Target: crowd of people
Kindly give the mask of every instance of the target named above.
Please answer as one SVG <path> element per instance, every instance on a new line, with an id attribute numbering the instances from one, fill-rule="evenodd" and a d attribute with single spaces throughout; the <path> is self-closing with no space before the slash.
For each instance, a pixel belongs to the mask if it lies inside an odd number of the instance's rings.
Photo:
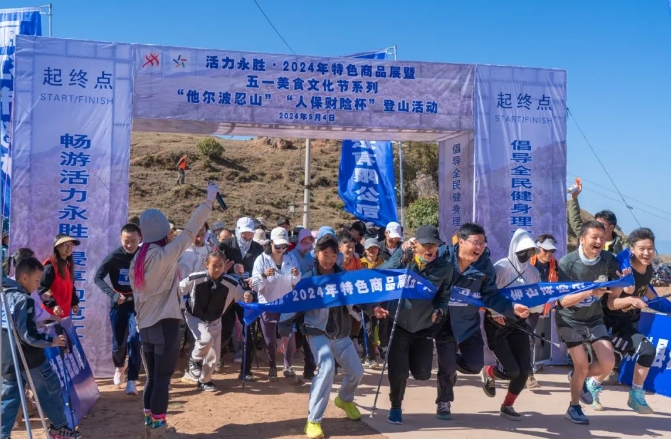
<path id="1" fill-rule="evenodd" d="M 405 268 L 419 274 L 437 287 L 433 300 L 406 299 L 356 306 L 342 306 L 289 314 L 264 313 L 258 322 L 268 363 L 267 380 L 278 380 L 278 353 L 282 356 L 282 376 L 298 380 L 293 362 L 297 351 L 304 353 L 302 379 L 311 383 L 305 432 L 308 438 L 324 438 L 321 423 L 338 370 L 343 377 L 334 404 L 354 421 L 362 416 L 353 400 L 366 368 L 380 368 L 386 361 L 390 391 L 389 424 L 403 424 L 403 400 L 409 376 L 422 382 L 430 379 L 435 351 L 438 361 L 436 415 L 440 420 L 451 420 L 458 374 L 480 375 L 485 395 L 495 398 L 498 379 L 509 383 L 500 407 L 500 416 L 517 422 L 523 418 L 513 407 L 523 390 L 541 387 L 534 376 L 535 344 L 529 333 L 535 330 L 541 316 L 555 310 L 558 333 L 567 348 L 574 368 L 569 375 L 571 392 L 566 418 L 577 424 L 589 424 L 580 402 L 603 411 L 602 384 L 616 366 L 616 355 L 638 354 L 628 404 L 636 413 L 652 413 L 642 388 L 655 354 L 653 345 L 636 329 L 641 311 L 655 294 L 649 289 L 655 252 L 653 231 L 642 227 L 631 232 L 626 245 L 615 232 L 616 218 L 610 211 L 599 212 L 594 221 L 579 222 L 578 189 L 569 205 L 569 217 L 579 239 L 578 249 L 556 261 L 557 240 L 548 233 L 533 237 L 527 231 L 517 230 L 512 237 L 507 257 L 491 261 L 485 228 L 475 223 L 462 224 L 453 237 L 441 237 L 435 226 L 420 226 L 413 237 L 404 240 L 402 227 L 395 221 L 378 230 L 360 221 L 334 229 L 327 225 L 314 230 L 291 228 L 290 218 L 279 218 L 275 228 L 267 227 L 265 218 L 242 217 L 231 231 L 220 221 L 207 225 L 218 188 L 210 182 L 206 198 L 180 230 L 159 210 L 148 209 L 120 230 L 120 247 L 112 250 L 95 274 L 95 283 L 110 300 L 110 321 L 113 339 L 114 384 L 126 382 L 125 393 L 136 396 L 138 375 L 144 360 L 147 375 L 143 395 L 145 438 L 170 438 L 176 433 L 167 420 L 170 381 L 182 351 L 190 356 L 182 379 L 204 393 L 218 389 L 212 375 L 222 367 L 222 349 L 232 345 L 234 362 L 241 362 L 239 380 L 258 380 L 251 370 L 256 343 L 253 326 L 244 327 L 242 302 L 269 303 L 289 293 L 301 279 L 358 270 Z M 67 427 L 57 379 L 44 355 L 44 347 L 64 345 L 63 336 L 52 338 L 40 328 L 78 311 L 71 252 L 80 241 L 64 235 L 56 236 L 52 253 L 42 264 L 29 249 L 20 249 L 11 258 L 14 277 L 3 285 L 30 369 L 39 399 L 51 425 L 52 438 L 77 438 L 80 433 Z M 627 246 L 635 285 L 627 288 L 596 289 L 567 295 L 556 302 L 534 308 L 512 302 L 501 293 L 502 289 L 542 282 L 586 282 L 616 280 L 630 273 L 621 270 L 613 254 Z M 9 438 L 17 414 L 20 392 L 3 328 L 2 439 Z M 454 290 L 479 291 L 485 310 L 450 300 Z M 494 365 L 485 364 L 484 343 L 497 357 Z"/>

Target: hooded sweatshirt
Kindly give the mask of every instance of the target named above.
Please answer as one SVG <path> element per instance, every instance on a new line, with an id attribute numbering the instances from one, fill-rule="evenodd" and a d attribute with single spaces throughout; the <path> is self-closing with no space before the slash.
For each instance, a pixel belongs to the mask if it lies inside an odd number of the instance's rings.
<path id="1" fill-rule="evenodd" d="M 517 252 L 529 249 L 534 249 L 537 247 L 535 242 L 529 233 L 519 228 L 514 234 L 511 240 L 509 247 L 508 257 L 501 259 L 494 264 L 496 275 L 496 285 L 498 289 L 510 288 L 538 283 L 540 282 L 540 274 L 536 267 L 531 264 L 529 260 L 523 263 L 520 262 L 516 254 Z"/>
<path id="2" fill-rule="evenodd" d="M 148 328 L 165 319 L 182 319 L 180 301 L 178 271 L 178 260 L 183 253 L 194 241 L 196 236 L 211 213 L 211 206 L 202 203 L 194 212 L 180 234 L 171 242 L 163 247 L 155 244 L 151 244 L 146 254 L 144 264 L 144 287 L 140 288 L 135 284 L 134 269 L 137 258 L 133 259 L 130 266 L 130 277 L 131 287 L 134 292 L 137 324 L 140 329 Z"/>

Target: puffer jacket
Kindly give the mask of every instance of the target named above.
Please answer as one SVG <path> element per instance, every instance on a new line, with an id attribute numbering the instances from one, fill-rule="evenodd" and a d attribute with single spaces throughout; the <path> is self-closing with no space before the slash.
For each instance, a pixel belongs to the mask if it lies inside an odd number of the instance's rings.
<path id="1" fill-rule="evenodd" d="M 134 272 L 137 256 L 132 259 L 130 267 L 130 279 L 132 288 L 134 292 L 137 324 L 139 328 L 148 328 L 165 319 L 182 319 L 180 301 L 178 274 L 178 260 L 186 249 L 193 244 L 195 237 L 211 213 L 211 206 L 202 203 L 194 212 L 181 233 L 170 243 L 162 247 L 152 243 L 145 256 L 144 269 L 144 288 L 140 289 L 135 283 Z"/>
<path id="2" fill-rule="evenodd" d="M 452 288 L 461 288 L 472 292 L 479 292 L 482 300 L 487 307 L 510 319 L 514 319 L 513 304 L 507 299 L 499 294 L 496 284 L 496 273 L 490 258 L 488 249 L 481 255 L 479 259 L 468 267 L 463 273 L 459 273 L 458 253 L 459 249 L 458 245 L 450 246 L 443 244 L 439 249 L 439 257 L 445 258 L 453 267 L 454 273 Z M 463 303 L 451 301 L 449 305 L 449 321 L 457 343 L 462 342 L 480 331 L 480 319 L 479 308 Z"/>

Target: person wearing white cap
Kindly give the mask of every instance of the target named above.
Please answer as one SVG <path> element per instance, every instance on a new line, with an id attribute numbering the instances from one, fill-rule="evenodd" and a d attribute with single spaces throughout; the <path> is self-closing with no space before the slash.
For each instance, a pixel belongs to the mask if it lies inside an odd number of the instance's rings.
<path id="1" fill-rule="evenodd" d="M 178 287 L 178 261 L 183 252 L 190 246 L 212 210 L 212 205 L 219 190 L 216 184 L 210 182 L 207 189 L 207 199 L 194 212 L 181 233 L 168 244 L 167 239 L 170 232 L 170 222 L 160 210 L 150 209 L 143 212 L 140 218 L 143 244 L 131 262 L 129 277 L 134 296 L 137 315 L 136 319 L 146 360 L 147 376 L 144 393 L 145 437 L 152 439 L 174 437 L 174 429 L 166 426 L 166 414 L 168 406 L 170 380 L 175 370 L 179 356 L 179 328 L 182 317 Z"/>
<path id="2" fill-rule="evenodd" d="M 253 240 L 255 231 L 254 219 L 250 217 L 241 217 L 237 222 L 234 237 L 226 240 L 220 244 L 219 248 L 226 256 L 228 260 L 235 263 L 227 273 L 236 275 L 242 279 L 243 288 L 250 289 L 249 278 L 253 269 L 254 262 L 259 255 L 263 253 L 263 247 Z M 222 318 L 222 344 L 226 345 L 234 333 L 236 317 L 242 326 L 244 319 L 244 310 L 240 305 L 234 304 L 227 309 Z M 246 359 L 242 362 L 247 370 L 241 371 L 240 379 L 244 378 L 248 381 L 254 380 L 251 370 L 254 349 L 246 349 Z M 252 330 L 247 330 L 247 346 L 253 346 Z"/>
<path id="3" fill-rule="evenodd" d="M 262 229 L 256 229 L 253 240 L 259 244 L 265 249 L 270 240 L 267 239 L 266 232 Z"/>
<path id="4" fill-rule="evenodd" d="M 531 258 L 530 263 L 539 271 L 541 282 L 558 282 L 559 277 L 558 262 L 554 256 L 557 249 L 556 245 L 557 243 L 556 239 L 550 234 L 544 234 L 536 237 L 536 243 L 538 247 L 536 254 Z M 530 345 L 533 370 L 528 379 L 526 389 L 537 389 L 541 387 L 534 375 L 536 360 L 535 356 L 536 352 L 536 339 L 530 336 Z M 548 303 L 543 309 L 542 313 L 532 312 L 527 319 L 528 324 L 535 333 L 541 315 L 548 315 L 553 307 L 553 303 Z"/>
<path id="5" fill-rule="evenodd" d="M 526 328 L 525 318 L 507 318 L 488 308 L 483 324 L 489 349 L 494 353 L 497 361 L 497 366 L 489 365 L 482 369 L 483 389 L 486 395 L 493 398 L 496 394 L 495 379 L 509 380 L 508 391 L 500 408 L 500 416 L 519 422 L 522 418 L 513 407 L 514 402 L 524 388 L 531 370 L 531 356 L 528 332 L 519 328 Z M 508 257 L 497 261 L 494 265 L 496 273 L 496 286 L 500 289 L 516 287 L 521 288 L 525 285 L 540 283 L 540 275 L 538 271 L 530 262 L 531 257 L 536 253 L 537 246 L 530 234 L 522 229 L 517 229 L 514 234 L 510 243 Z"/>
<path id="6" fill-rule="evenodd" d="M 268 303 L 280 298 L 291 291 L 301 278 L 301 273 L 298 267 L 298 263 L 292 254 L 287 252 L 289 245 L 288 233 L 284 227 L 278 227 L 272 230 L 270 244 L 262 254 L 258 256 L 254 264 L 251 281 L 253 289 L 258 292 L 258 303 Z M 275 358 L 277 349 L 277 325 L 280 314 L 266 312 L 261 315 L 260 321 L 270 368 L 268 378 L 272 381 L 277 379 L 277 371 Z M 295 378 L 295 373 L 292 367 L 292 362 L 295 349 L 295 335 L 293 332 L 281 342 L 284 349 L 284 377 Z"/>
<path id="7" fill-rule="evenodd" d="M 380 256 L 384 261 L 388 260 L 397 248 L 401 245 L 402 233 L 402 229 L 400 224 L 396 222 L 390 222 L 387 226 L 385 232 L 385 239 L 381 241 L 379 246 L 380 250 Z"/>
<path id="8" fill-rule="evenodd" d="M 53 247 L 53 251 L 49 258 L 43 262 L 44 268 L 38 292 L 42 297 L 50 297 L 43 301 L 42 307 L 57 320 L 68 317 L 72 311 L 73 315 L 78 313 L 78 308 L 79 298 L 74 285 L 74 269 L 73 252 L 74 246 L 80 245 L 80 241 L 65 234 L 60 234 L 55 237 Z"/>

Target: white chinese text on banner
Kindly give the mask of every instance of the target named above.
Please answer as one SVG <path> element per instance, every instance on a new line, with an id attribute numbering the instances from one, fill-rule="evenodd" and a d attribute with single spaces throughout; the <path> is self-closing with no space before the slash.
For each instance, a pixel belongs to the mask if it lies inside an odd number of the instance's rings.
<path id="1" fill-rule="evenodd" d="M 41 17 L 39 8 L 22 8 L 18 9 L 0 9 L 0 160 L 2 164 L 0 174 L 0 192 L 2 199 L 0 206 L 2 216 L 6 218 L 9 216 L 11 191 L 10 126 L 12 115 L 12 102 L 14 91 L 14 59 L 16 39 L 16 35 L 41 35 Z M 4 224 L 5 229 L 8 224 Z"/>
<path id="2" fill-rule="evenodd" d="M 110 376 L 113 370 L 111 359 L 111 330 L 108 322 L 109 298 L 94 285 L 94 275 L 106 255 L 119 245 L 119 232 L 127 220 L 130 144 L 132 77 L 131 45 L 26 37 L 20 36 L 17 41 L 16 87 L 14 98 L 11 224 L 13 232 L 12 245 L 33 248 L 40 260 L 46 260 L 52 252 L 53 238 L 60 232 L 82 241 L 73 254 L 75 269 L 75 288 L 80 300 L 79 311 L 72 318 L 95 376 Z"/>

